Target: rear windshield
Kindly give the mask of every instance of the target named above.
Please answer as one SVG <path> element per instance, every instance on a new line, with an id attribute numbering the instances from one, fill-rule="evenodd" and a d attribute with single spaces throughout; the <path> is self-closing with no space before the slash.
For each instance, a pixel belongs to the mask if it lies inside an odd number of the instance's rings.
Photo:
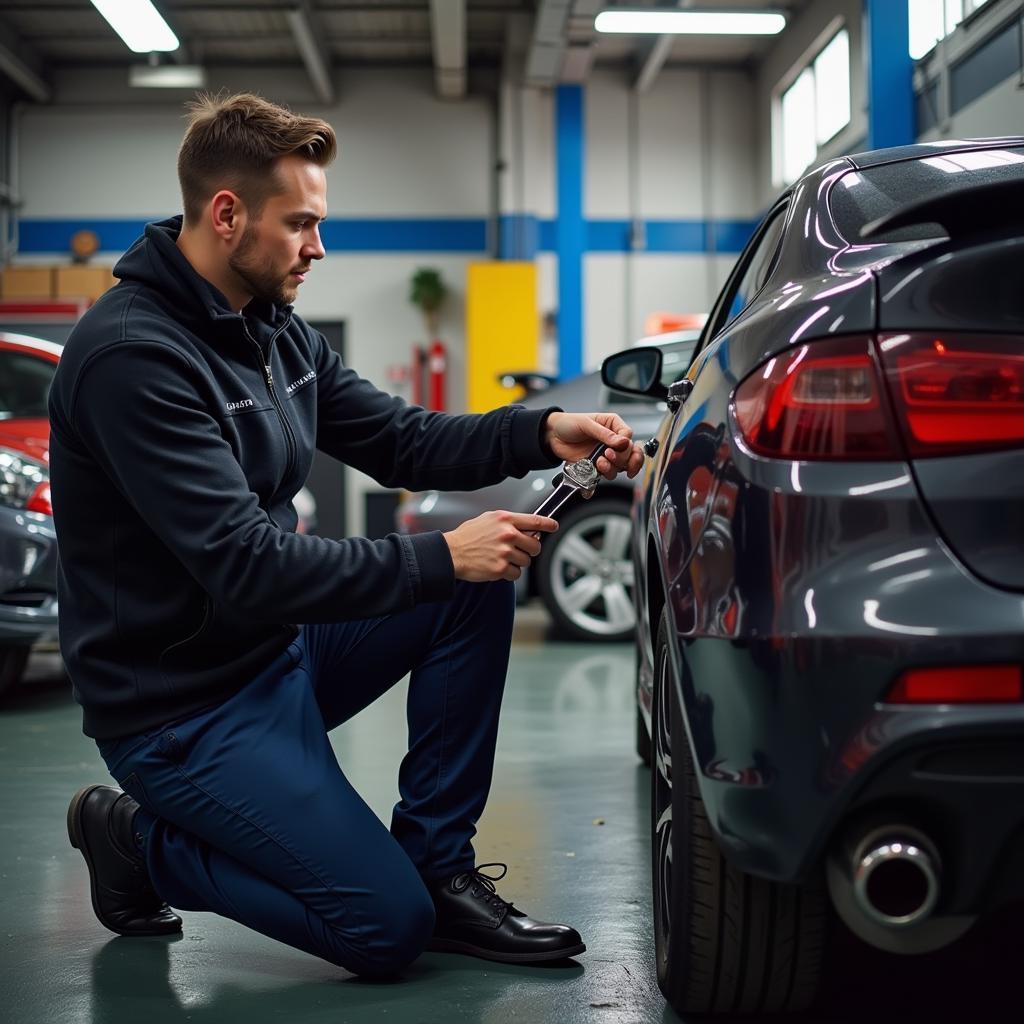
<path id="1" fill-rule="evenodd" d="M 830 194 L 830 204 L 833 218 L 840 233 L 848 242 L 861 242 L 860 230 L 866 224 L 914 203 L 930 199 L 949 191 L 1007 180 L 1024 181 L 1024 148 L 1012 148 L 946 153 L 850 172 L 837 181 Z M 937 223 L 923 223 L 902 228 L 871 238 L 871 242 L 892 242 L 945 237 L 945 231 Z"/>
<path id="2" fill-rule="evenodd" d="M 46 359 L 22 352 L 0 348 L 0 420 L 34 417 L 45 418 L 47 414 L 47 397 L 56 368 L 56 364 Z"/>

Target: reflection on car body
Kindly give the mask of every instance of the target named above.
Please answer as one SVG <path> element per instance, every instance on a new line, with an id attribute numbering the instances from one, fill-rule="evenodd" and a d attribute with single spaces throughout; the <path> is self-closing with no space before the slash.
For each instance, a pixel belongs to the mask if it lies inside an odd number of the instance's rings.
<path id="1" fill-rule="evenodd" d="M 890 952 L 937 950 L 964 933 L 980 913 L 1022 897 L 1018 836 L 1024 833 L 1024 408 L 1024 295 L 1015 269 L 1024 257 L 1024 138 L 909 146 L 835 160 L 809 173 L 781 196 L 751 240 L 718 298 L 687 374 L 689 395 L 658 427 L 659 453 L 640 477 L 632 506 L 639 652 L 637 750 L 652 766 L 653 877 L 657 968 L 661 989 L 678 1012 L 764 1012 L 805 1007 L 814 996 L 825 950 L 823 922 L 832 911 L 862 940 Z M 770 945 L 756 939 L 766 914 L 777 923 Z M 605 362 L 609 383 L 618 360 L 636 360 L 628 351 Z"/>

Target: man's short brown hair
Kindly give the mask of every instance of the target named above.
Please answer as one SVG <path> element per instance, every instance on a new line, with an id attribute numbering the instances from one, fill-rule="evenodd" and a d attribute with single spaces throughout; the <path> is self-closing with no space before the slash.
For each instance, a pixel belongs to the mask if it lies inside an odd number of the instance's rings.
<path id="1" fill-rule="evenodd" d="M 203 205 L 223 188 L 236 192 L 257 217 L 267 199 L 280 190 L 274 174 L 275 161 L 284 156 L 296 154 L 324 167 L 334 159 L 337 145 L 334 131 L 326 121 L 301 116 L 252 94 L 242 93 L 228 96 L 203 95 L 188 104 L 189 122 L 178 157 L 178 172 L 182 193 L 186 225 L 194 225 L 201 219 Z"/>

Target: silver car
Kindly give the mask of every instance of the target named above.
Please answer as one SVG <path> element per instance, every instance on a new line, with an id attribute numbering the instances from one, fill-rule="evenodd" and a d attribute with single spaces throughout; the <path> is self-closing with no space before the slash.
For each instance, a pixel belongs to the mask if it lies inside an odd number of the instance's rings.
<path id="1" fill-rule="evenodd" d="M 622 476 L 613 482 L 602 481 L 592 500 L 578 502 L 559 515 L 560 531 L 545 542 L 541 554 L 517 582 L 519 601 L 540 594 L 562 636 L 585 641 L 627 641 L 635 635 L 634 572 L 630 547 L 632 483 Z M 400 533 L 448 530 L 491 509 L 532 512 L 550 489 L 555 470 L 535 470 L 522 479 L 509 479 L 497 485 L 470 492 L 418 492 L 408 495 L 399 505 L 396 516 Z M 598 371 L 527 395 L 519 404 L 532 408 L 557 406 L 568 412 L 616 411 L 632 428 L 638 440 L 654 433 L 666 410 L 665 402 L 613 392 L 603 386 Z M 641 340 L 640 344 L 656 345 L 663 351 L 663 377 L 668 384 L 685 372 L 700 332 L 685 329 Z"/>

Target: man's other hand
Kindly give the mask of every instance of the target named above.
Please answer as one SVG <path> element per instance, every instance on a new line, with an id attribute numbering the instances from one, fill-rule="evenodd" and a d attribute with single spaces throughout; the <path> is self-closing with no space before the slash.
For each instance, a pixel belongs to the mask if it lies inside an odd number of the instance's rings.
<path id="1" fill-rule="evenodd" d="M 518 579 L 522 572 L 541 551 L 541 541 L 533 534 L 555 532 L 559 524 L 551 518 L 531 514 L 506 511 L 490 511 L 462 524 L 454 530 L 443 534 L 451 553 L 457 579 L 472 582 L 483 582 Z"/>
<path id="2" fill-rule="evenodd" d="M 580 414 L 576 413 L 552 412 L 545 422 L 545 441 L 555 456 L 565 461 L 574 462 L 589 456 L 598 441 L 607 445 L 604 453 L 595 460 L 595 468 L 606 480 L 611 480 L 622 471 L 631 479 L 641 470 L 644 458 L 640 445 L 632 443 L 632 429 L 613 413 Z"/>

